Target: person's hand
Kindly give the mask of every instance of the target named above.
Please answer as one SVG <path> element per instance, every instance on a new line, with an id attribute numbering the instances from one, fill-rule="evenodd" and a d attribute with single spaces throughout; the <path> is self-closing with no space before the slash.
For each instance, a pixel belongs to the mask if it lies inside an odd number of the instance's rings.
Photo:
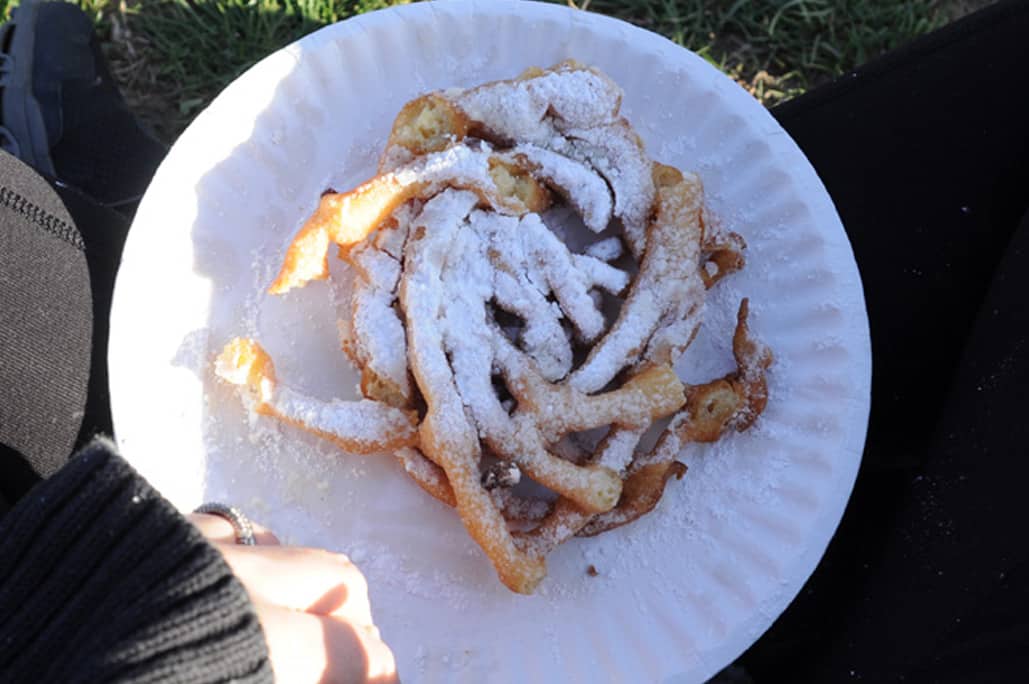
<path id="1" fill-rule="evenodd" d="M 382 640 L 372 618 L 365 577 L 345 556 L 317 549 L 281 546 L 273 534 L 259 525 L 253 524 L 257 546 L 235 545 L 233 528 L 226 520 L 214 515 L 193 514 L 188 517 L 220 551 L 251 597 L 266 637 L 276 681 L 285 684 L 307 684 L 316 682 L 385 684 L 398 681 L 393 654 Z"/>

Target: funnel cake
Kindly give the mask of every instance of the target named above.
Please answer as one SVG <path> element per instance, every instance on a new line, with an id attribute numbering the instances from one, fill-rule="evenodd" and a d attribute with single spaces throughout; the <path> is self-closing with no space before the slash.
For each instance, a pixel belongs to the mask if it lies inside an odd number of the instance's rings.
<path id="1" fill-rule="evenodd" d="M 683 384 L 672 369 L 701 326 L 706 290 L 744 265 L 742 237 L 720 229 L 706 209 L 700 176 L 652 161 L 630 123 L 620 115 L 621 89 L 603 73 L 573 61 L 531 70 L 514 79 L 427 94 L 406 104 L 396 118 L 376 176 L 346 193 L 327 192 L 289 246 L 270 292 L 277 295 L 327 276 L 330 250 L 352 265 L 352 306 L 342 350 L 361 372 L 362 401 L 321 403 L 277 383 L 270 360 L 255 340 L 233 339 L 218 358 L 216 374 L 236 387 L 252 409 L 314 433 L 356 453 L 392 452 L 420 488 L 454 509 L 509 589 L 530 594 L 546 574 L 545 555 L 571 536 L 592 536 L 630 522 L 655 509 L 670 478 L 681 478 L 687 468 L 676 460 L 686 443 L 718 440 L 726 431 L 748 429 L 765 408 L 771 352 L 749 332 L 747 300 L 741 302 L 733 344 L 735 372 L 697 387 Z M 582 250 L 571 249 L 548 207 L 567 206 L 596 237 Z M 519 483 L 525 477 L 550 491 L 550 497 L 521 497 Z M 659 422 L 667 422 L 653 450 L 641 452 L 639 442 Z M 583 447 L 580 432 L 605 433 L 594 448 Z"/>

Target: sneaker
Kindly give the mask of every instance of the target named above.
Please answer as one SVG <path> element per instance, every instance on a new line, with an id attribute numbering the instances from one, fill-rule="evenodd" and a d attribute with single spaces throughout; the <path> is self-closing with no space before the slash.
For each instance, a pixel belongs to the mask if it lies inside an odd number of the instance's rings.
<path id="1" fill-rule="evenodd" d="M 24 0 L 0 32 L 0 145 L 56 184 L 71 187 L 100 204 L 131 215 L 167 149 L 144 130 L 127 107 L 110 74 L 90 19 L 75 5 L 64 2 Z"/>
<path id="2" fill-rule="evenodd" d="M 11 19 L 0 28 L 0 99 L 3 125 L 0 129 L 0 145 L 6 151 L 22 160 L 43 175 L 52 178 L 56 176 L 49 154 L 49 145 L 47 131 L 39 104 L 33 95 L 31 81 L 35 36 L 34 26 L 36 21 L 38 5 L 30 0 L 13 11 Z"/>

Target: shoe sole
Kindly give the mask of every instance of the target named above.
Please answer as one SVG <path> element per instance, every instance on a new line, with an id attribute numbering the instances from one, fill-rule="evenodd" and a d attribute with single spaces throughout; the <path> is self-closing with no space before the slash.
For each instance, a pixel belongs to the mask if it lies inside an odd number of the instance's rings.
<path id="1" fill-rule="evenodd" d="M 35 28 L 39 3 L 35 0 L 24 0 L 20 6 L 13 11 L 11 19 L 0 29 L 0 47 L 9 44 L 9 49 L 0 52 L 0 113 L 8 142 L 13 142 L 12 153 L 45 176 L 56 177 L 55 169 L 51 158 L 47 133 L 41 112 L 32 90 L 32 76 L 35 41 Z"/>

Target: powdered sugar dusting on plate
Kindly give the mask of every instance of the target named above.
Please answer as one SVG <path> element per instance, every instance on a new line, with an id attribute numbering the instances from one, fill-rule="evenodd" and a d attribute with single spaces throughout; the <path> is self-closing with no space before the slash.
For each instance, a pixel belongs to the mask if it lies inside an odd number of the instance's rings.
<path id="1" fill-rule="evenodd" d="M 640 651 L 602 626 L 617 620 L 649 642 L 672 644 L 654 654 L 659 675 L 700 682 L 741 652 L 776 617 L 813 567 L 841 512 L 857 464 L 867 407 L 867 340 L 860 286 L 844 234 L 817 179 L 780 127 L 700 60 L 623 24 L 553 6 L 455 0 L 390 10 L 325 29 L 269 68 L 260 66 L 229 90 L 184 135 L 157 176 L 129 237 L 112 324 L 112 391 L 119 438 L 127 458 L 164 491 L 189 489 L 195 504 L 215 498 L 236 503 L 287 541 L 350 553 L 369 577 L 376 620 L 396 652 L 404 681 L 530 681 L 566 681 L 607 676 Z M 208 359 L 232 335 L 247 334 L 266 342 L 284 380 L 319 398 L 356 398 L 356 375 L 339 349 L 335 310 L 326 295 L 336 279 L 275 300 L 263 295 L 291 235 L 321 189 L 351 187 L 372 174 L 389 121 L 403 101 L 425 91 L 509 76 L 527 66 L 527 54 L 546 64 L 571 56 L 600 65 L 627 89 L 623 112 L 638 127 L 655 159 L 701 173 L 712 208 L 749 242 L 747 269 L 726 279 L 711 293 L 699 336 L 677 370 L 686 380 L 703 381 L 733 368 L 728 343 L 739 298 L 750 296 L 753 330 L 775 351 L 768 410 L 752 431 L 710 447 L 689 447 L 683 457 L 691 468 L 681 482 L 671 482 L 655 513 L 596 539 L 572 540 L 549 557 L 549 577 L 536 597 L 515 597 L 496 583 L 495 574 L 449 509 L 423 494 L 389 454 L 354 457 L 295 429 L 258 417 L 252 427 L 228 387 L 203 381 L 203 422 L 182 417 L 181 405 L 193 403 L 195 375 L 169 363 L 187 333 L 209 328 Z M 289 80 L 314 66 L 329 76 L 323 89 L 280 97 L 268 74 Z M 239 245 L 241 270 L 197 252 L 212 237 Z M 240 120 L 252 120 L 258 155 L 236 150 Z M 320 127 L 296 117 L 296 96 L 326 114 Z M 814 503 L 800 509 L 776 494 L 785 483 Z M 169 334 L 175 343 L 155 360 L 141 351 Z M 202 479 L 192 466 L 166 470 L 171 458 L 201 458 Z M 163 392 L 143 407 L 132 406 L 157 383 Z M 242 184 L 250 189 L 246 203 L 224 190 Z M 564 669 L 552 658 L 556 643 L 564 657 Z M 130 292 L 151 292 L 145 303 L 129 296 Z M 277 126 L 274 141 L 264 130 L 270 120 Z M 155 278 L 177 288 L 149 288 Z"/>

